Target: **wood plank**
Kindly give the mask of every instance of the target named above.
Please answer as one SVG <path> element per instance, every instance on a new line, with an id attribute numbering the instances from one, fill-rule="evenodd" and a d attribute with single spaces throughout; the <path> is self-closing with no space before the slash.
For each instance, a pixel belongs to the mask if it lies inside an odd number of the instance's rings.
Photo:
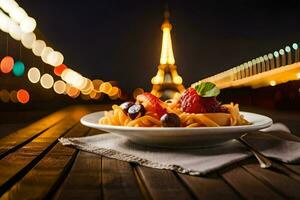
<path id="1" fill-rule="evenodd" d="M 45 156 L 30 171 L 7 191 L 3 194 L 2 198 L 5 199 L 43 199 L 50 196 L 63 179 L 66 173 L 71 167 L 76 155 L 78 150 L 69 147 L 65 147 L 58 142 Z M 68 132 L 65 136 L 68 137 L 77 137 L 86 135 L 89 129 L 80 124 L 78 124 Z"/>
<path id="2" fill-rule="evenodd" d="M 181 183 L 177 178 L 172 171 L 168 170 L 155 169 L 141 166 L 137 166 L 138 173 L 139 173 L 141 178 L 147 189 L 153 199 L 163 199 L 161 200 L 170 199 L 192 199 L 194 198 L 190 193 Z"/>
<path id="3" fill-rule="evenodd" d="M 140 189 L 136 178 L 132 168 L 129 163 L 108 158 L 102 156 L 102 183 L 103 199 L 144 199 L 143 195 Z"/>
<path id="4" fill-rule="evenodd" d="M 243 168 L 245 169 L 253 175 L 258 179 L 270 186 L 279 193 L 283 195 L 285 198 L 292 199 L 296 199 L 300 198 L 299 195 L 300 187 L 300 183 L 291 178 L 287 176 L 283 173 L 278 170 L 274 169 L 264 169 L 260 168 L 257 164 L 251 163 L 245 163 L 247 164 L 243 164 Z"/>
<path id="5" fill-rule="evenodd" d="M 274 191 L 259 180 L 250 174 L 244 169 L 238 166 L 234 165 L 234 168 L 223 170 L 220 173 L 227 183 L 231 185 L 237 192 L 239 192 L 242 197 L 249 200 L 266 199 L 266 200 L 273 199 L 271 200 L 280 199 L 285 199 L 282 196 Z"/>
<path id="6" fill-rule="evenodd" d="M 67 199 L 76 200 L 87 199 L 91 200 L 96 199 L 102 199 L 101 184 L 102 180 L 101 175 L 101 156 L 96 155 L 91 153 L 85 152 L 80 151 L 77 157 L 71 170 L 62 186 L 60 188 L 54 199 L 58 199 L 69 200 Z"/>
<path id="7" fill-rule="evenodd" d="M 4 156 L 18 148 L 35 137 L 41 133 L 54 125 L 65 117 L 66 117 L 70 108 L 66 108 L 66 109 L 61 110 L 51 114 L 31 124 L 8 135 L 7 136 L 0 139 L 0 158 L 4 157 Z"/>
<path id="8" fill-rule="evenodd" d="M 241 198 L 230 186 L 225 183 L 223 179 L 216 174 L 211 175 L 202 177 L 192 176 L 187 175 L 183 174 L 178 174 L 179 176 L 182 180 L 190 189 L 197 198 L 197 199 L 204 200 L 208 199 L 212 200 L 217 199 L 215 200 L 224 199 L 222 200 L 231 199 L 229 200 L 241 199 Z"/>
<path id="9" fill-rule="evenodd" d="M 293 179 L 299 182 L 300 182 L 300 175 L 292 170 L 283 163 L 281 163 L 273 162 L 273 165 L 276 169 L 277 170 L 282 173 L 283 173 Z"/>
<path id="10" fill-rule="evenodd" d="M 77 156 L 73 165 L 68 175 L 56 193 L 53 199 L 85 199 L 83 198 L 90 199 L 102 199 L 102 192 L 101 188 L 102 180 L 101 176 L 102 164 L 101 156 L 86 152 L 80 151 Z M 95 129 L 91 129 L 87 135 L 90 136 L 100 134 L 105 132 Z"/>
<path id="11" fill-rule="evenodd" d="M 86 110 L 85 111 L 81 110 L 74 110 L 70 116 L 65 120 L 60 122 L 54 126 L 47 130 L 27 144 L 15 151 L 15 152 L 11 153 L 0 160 L 0 172 L 1 170 L 0 179 L 0 194 L 1 194 L 14 183 L 17 179 L 21 177 L 41 159 L 56 143 L 58 138 L 62 136 L 77 123 L 81 116 L 85 114 Z"/>
<path id="12" fill-rule="evenodd" d="M 102 158 L 101 156 L 86 152 L 79 152 L 79 153 L 70 172 L 59 190 L 54 197 L 54 199 L 106 199 L 141 199 L 143 198 L 140 191 L 132 169 L 129 163 L 107 158 Z M 87 135 L 94 135 L 104 133 L 101 131 L 93 129 Z"/>
<path id="13" fill-rule="evenodd" d="M 299 175 L 300 175 L 300 164 L 295 165 L 297 164 L 284 164 L 285 166 L 291 170 Z"/>

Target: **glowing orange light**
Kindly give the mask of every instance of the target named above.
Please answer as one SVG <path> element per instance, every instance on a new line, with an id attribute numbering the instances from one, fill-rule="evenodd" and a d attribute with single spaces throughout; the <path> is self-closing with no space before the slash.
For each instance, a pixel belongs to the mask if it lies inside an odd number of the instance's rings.
<path id="1" fill-rule="evenodd" d="M 30 98 L 30 96 L 28 92 L 24 89 L 20 89 L 17 93 L 17 98 L 20 103 L 25 104 L 29 102 Z"/>
<path id="2" fill-rule="evenodd" d="M 112 87 L 108 95 L 111 96 L 116 96 L 119 92 L 119 88 L 117 87 Z"/>
<path id="3" fill-rule="evenodd" d="M 93 87 L 94 85 L 94 90 L 96 90 L 96 92 L 101 92 L 99 91 L 100 87 L 100 85 L 104 82 L 102 80 L 96 79 L 92 81 Z"/>
<path id="4" fill-rule="evenodd" d="M 121 93 L 122 94 L 120 89 L 118 89 L 118 93 L 112 96 L 109 96 L 109 98 L 113 100 L 117 99 L 121 97 Z"/>
<path id="5" fill-rule="evenodd" d="M 54 68 L 54 72 L 57 76 L 61 76 L 62 72 L 66 69 L 67 69 L 67 66 L 64 64 L 62 64 Z"/>
<path id="6" fill-rule="evenodd" d="M 12 57 L 8 56 L 4 57 L 1 61 L 0 66 L 2 72 L 4 73 L 8 73 L 12 71 L 14 64 L 14 59 Z"/>
<path id="7" fill-rule="evenodd" d="M 70 87 L 67 92 L 67 94 L 71 97 L 75 98 L 79 96 L 80 92 L 77 88 L 73 87 Z"/>
<path id="8" fill-rule="evenodd" d="M 93 90 L 93 87 L 88 88 L 90 89 L 85 90 L 81 90 L 81 93 L 85 95 L 89 95 Z"/>
<path id="9" fill-rule="evenodd" d="M 105 82 L 101 84 L 100 87 L 100 92 L 102 92 L 108 94 L 109 94 L 112 89 L 112 85 L 108 82 Z"/>
<path id="10" fill-rule="evenodd" d="M 95 90 L 92 90 L 89 95 L 90 95 L 90 98 L 93 99 L 96 97 L 97 93 Z"/>

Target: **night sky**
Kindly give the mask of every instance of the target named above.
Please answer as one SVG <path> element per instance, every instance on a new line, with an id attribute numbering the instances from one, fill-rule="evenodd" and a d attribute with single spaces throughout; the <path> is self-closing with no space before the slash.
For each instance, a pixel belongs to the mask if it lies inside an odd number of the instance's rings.
<path id="1" fill-rule="evenodd" d="M 166 1 L 121 1 L 109 0 L 63 1 L 59 0 L 43 1 L 22 0 L 18 2 L 29 14 L 37 20 L 38 28 L 53 47 L 63 53 L 65 57 L 65 63 L 75 70 L 90 78 L 97 78 L 105 80 L 118 80 L 121 87 L 130 90 L 137 87 L 150 88 L 150 80 L 156 73 L 159 62 L 162 34 L 160 27 L 163 20 L 163 12 Z M 175 58 L 179 74 L 183 77 L 185 86 L 205 77 L 238 65 L 251 59 L 279 49 L 294 42 L 299 42 L 300 36 L 300 5 L 297 0 L 287 0 L 280 3 L 270 1 L 246 0 L 234 1 L 190 1 L 174 0 L 168 2 L 171 13 L 171 21 L 173 25 L 172 36 Z"/>

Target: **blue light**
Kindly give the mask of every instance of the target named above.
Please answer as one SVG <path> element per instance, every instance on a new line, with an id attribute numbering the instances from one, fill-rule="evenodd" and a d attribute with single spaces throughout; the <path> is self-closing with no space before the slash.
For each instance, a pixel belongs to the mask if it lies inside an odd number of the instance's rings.
<path id="1" fill-rule="evenodd" d="M 24 63 L 20 61 L 16 61 L 14 64 L 13 69 L 13 74 L 16 76 L 23 76 L 23 75 L 25 71 L 25 67 Z"/>

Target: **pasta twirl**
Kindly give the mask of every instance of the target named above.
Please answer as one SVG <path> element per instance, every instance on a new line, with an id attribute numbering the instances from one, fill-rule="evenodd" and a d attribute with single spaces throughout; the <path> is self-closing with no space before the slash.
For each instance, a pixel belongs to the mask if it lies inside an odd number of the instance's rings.
<path id="1" fill-rule="evenodd" d="M 185 127 L 189 128 L 198 127 L 208 127 L 231 126 L 245 125 L 249 123 L 240 113 L 238 104 L 231 103 L 222 105 L 216 98 L 220 92 L 220 91 L 215 84 L 208 82 L 203 82 L 193 88 L 191 87 L 187 89 L 181 94 L 174 95 L 174 97 L 164 102 L 152 94 L 146 92 L 137 96 L 136 98 L 136 102 L 123 102 L 120 106 L 116 105 L 112 106 L 113 111 L 105 112 L 105 116 L 99 120 L 99 124 L 104 124 L 120 126 L 139 127 Z"/>
<path id="2" fill-rule="evenodd" d="M 229 104 L 223 105 L 228 109 L 228 113 L 199 113 L 197 114 L 193 113 L 189 113 L 183 112 L 178 109 L 168 109 L 168 112 L 172 112 L 178 114 L 180 121 L 181 127 L 185 127 L 189 128 L 196 127 L 208 127 L 229 126 L 233 126 L 249 124 L 243 117 L 239 112 L 238 104 Z M 162 127 L 161 122 L 155 117 L 150 114 L 152 113 L 147 113 L 143 116 L 133 120 L 128 117 L 121 108 L 117 105 L 112 105 L 113 110 L 111 111 L 105 112 L 104 116 L 99 121 L 100 124 L 114 125 L 118 126 L 141 127 Z"/>

